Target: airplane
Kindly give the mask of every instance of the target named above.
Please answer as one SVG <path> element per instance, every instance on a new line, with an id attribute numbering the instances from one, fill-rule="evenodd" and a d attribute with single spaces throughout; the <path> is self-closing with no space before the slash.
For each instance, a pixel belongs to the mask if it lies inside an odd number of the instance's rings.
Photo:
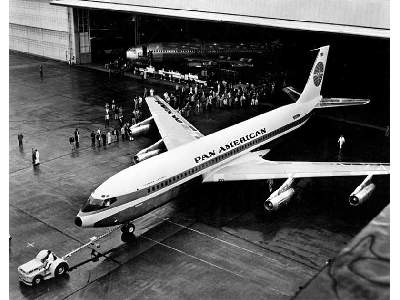
<path id="1" fill-rule="evenodd" d="M 134 135 L 147 133 L 154 123 L 158 128 L 161 138 L 158 142 L 138 152 L 135 158 L 138 163 L 131 166 L 112 176 L 94 190 L 75 218 L 75 225 L 83 227 L 103 227 L 122 225 L 122 241 L 126 242 L 134 238 L 135 227 L 133 221 L 169 201 L 178 195 L 194 186 L 209 182 L 252 180 L 265 180 L 286 179 L 279 189 L 274 191 L 264 203 L 264 208 L 269 212 L 280 208 L 291 200 L 296 188 L 294 184 L 296 179 L 309 177 L 352 176 L 367 176 L 349 197 L 349 205 L 358 206 L 369 198 L 375 187 L 371 180 L 373 175 L 389 174 L 390 164 L 382 163 L 320 162 L 298 161 L 272 161 L 261 158 L 270 151 L 256 149 L 298 128 L 307 122 L 313 110 L 321 108 L 368 104 L 370 99 L 324 98 L 320 94 L 329 50 L 329 45 L 317 49 L 318 53 L 303 91 L 298 96 L 296 102 L 288 104 L 206 136 L 202 134 L 159 96 L 145 97 L 152 117 L 130 127 Z"/>
<path id="2" fill-rule="evenodd" d="M 243 44 L 243 43 L 238 44 L 228 43 L 209 43 L 211 42 L 199 43 L 184 42 L 170 43 L 161 42 L 159 43 L 153 43 L 145 44 L 130 48 L 126 52 L 126 56 L 128 60 L 136 60 L 143 56 L 146 56 L 150 53 L 152 53 L 152 59 L 157 62 L 178 58 L 189 57 L 201 55 L 242 54 L 261 54 L 266 50 L 266 46 L 262 44 L 250 43 Z"/>

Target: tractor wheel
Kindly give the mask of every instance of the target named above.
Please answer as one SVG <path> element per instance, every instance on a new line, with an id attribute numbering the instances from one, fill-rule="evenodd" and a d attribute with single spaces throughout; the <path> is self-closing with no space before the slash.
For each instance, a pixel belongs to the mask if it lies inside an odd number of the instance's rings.
<path id="1" fill-rule="evenodd" d="M 64 262 L 61 263 L 56 267 L 55 272 L 55 276 L 58 277 L 63 275 L 68 272 L 69 268 L 68 264 Z"/>
<path id="2" fill-rule="evenodd" d="M 43 281 L 43 277 L 40 275 L 38 275 L 34 277 L 32 282 L 33 286 L 37 286 L 38 285 Z"/>

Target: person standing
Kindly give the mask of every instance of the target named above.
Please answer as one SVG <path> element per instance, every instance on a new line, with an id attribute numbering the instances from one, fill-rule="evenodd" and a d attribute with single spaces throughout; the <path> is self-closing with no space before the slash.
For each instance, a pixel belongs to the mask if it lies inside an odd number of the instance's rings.
<path id="1" fill-rule="evenodd" d="M 111 105 L 111 110 L 114 111 L 115 111 L 115 102 L 113 98 Z"/>
<path id="2" fill-rule="evenodd" d="M 23 146 L 23 134 L 22 133 L 18 133 L 18 143 L 20 148 L 24 147 Z"/>
<path id="3" fill-rule="evenodd" d="M 343 147 L 345 143 L 345 139 L 343 135 L 340 135 L 339 140 L 338 138 L 339 149 L 339 153 L 341 153 L 343 149 Z"/>
<path id="4" fill-rule="evenodd" d="M 107 133 L 107 144 L 110 145 L 111 143 L 111 133 L 109 130 Z"/>
<path id="5" fill-rule="evenodd" d="M 98 129 L 96 133 L 96 136 L 98 147 L 102 146 L 101 145 L 101 132 L 99 128 Z"/>
<path id="6" fill-rule="evenodd" d="M 80 137 L 78 128 L 77 127 L 74 133 L 76 148 L 79 148 Z"/>
<path id="7" fill-rule="evenodd" d="M 118 120 L 118 113 L 119 109 L 118 106 L 115 106 L 114 111 L 113 109 L 114 115 L 114 120 Z"/>
<path id="8" fill-rule="evenodd" d="M 39 156 L 39 152 L 36 148 L 35 150 L 35 161 L 34 166 L 38 166 L 40 163 Z"/>
<path id="9" fill-rule="evenodd" d="M 130 140 L 130 136 L 129 123 L 126 123 L 125 126 L 125 138 L 127 141 Z"/>
<path id="10" fill-rule="evenodd" d="M 117 128 L 115 129 L 116 141 L 119 142 L 119 129 Z"/>
<path id="11" fill-rule="evenodd" d="M 108 128 L 109 126 L 109 116 L 108 109 L 106 109 L 105 120 L 105 127 Z"/>
<path id="12" fill-rule="evenodd" d="M 101 135 L 101 136 L 103 143 L 103 147 L 107 146 L 106 145 L 106 134 L 104 130 Z"/>
<path id="13" fill-rule="evenodd" d="M 39 69 L 40 75 L 40 79 L 43 80 L 43 66 L 41 63 Z"/>
<path id="14" fill-rule="evenodd" d="M 124 125 L 122 126 L 121 127 L 121 133 L 122 141 L 126 140 L 125 139 L 125 125 Z"/>
<path id="15" fill-rule="evenodd" d="M 94 147 L 95 147 L 95 145 L 96 135 L 94 131 L 92 130 L 90 137 L 91 135 L 91 146 Z"/>
<path id="16" fill-rule="evenodd" d="M 118 109 L 119 113 L 119 117 L 118 115 L 119 119 L 121 119 L 123 118 L 123 110 L 121 105 Z"/>

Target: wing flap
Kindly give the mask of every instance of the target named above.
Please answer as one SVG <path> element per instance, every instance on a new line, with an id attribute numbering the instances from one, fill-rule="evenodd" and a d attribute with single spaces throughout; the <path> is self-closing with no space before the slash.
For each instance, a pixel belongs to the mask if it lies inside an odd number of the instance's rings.
<path id="1" fill-rule="evenodd" d="M 389 174 L 389 164 L 377 163 L 323 162 L 305 162 L 283 161 L 271 161 L 260 159 L 256 162 L 252 161 L 250 165 L 249 163 L 230 164 L 210 173 L 205 176 L 203 182 L 231 181 L 248 180 L 277 179 L 281 179 L 291 177 L 295 178 L 314 177 L 356 176 L 367 175 L 380 175 Z"/>
<path id="2" fill-rule="evenodd" d="M 167 149 L 171 149 L 187 143 L 199 138 L 203 136 L 196 128 L 185 119 L 175 110 L 167 103 L 158 96 L 153 96 L 149 97 L 146 97 L 147 104 L 161 136 Z"/>

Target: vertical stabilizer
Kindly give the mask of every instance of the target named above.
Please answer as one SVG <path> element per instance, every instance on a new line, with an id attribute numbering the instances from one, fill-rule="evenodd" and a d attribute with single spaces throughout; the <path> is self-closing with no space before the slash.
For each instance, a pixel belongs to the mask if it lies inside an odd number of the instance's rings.
<path id="1" fill-rule="evenodd" d="M 320 91 L 321 93 L 321 88 L 323 80 L 329 50 L 329 46 L 325 46 L 318 49 L 318 54 L 311 71 L 307 82 L 304 89 L 299 98 L 297 102 L 302 103 L 310 102 L 312 101 L 318 103 L 321 98 Z"/>

